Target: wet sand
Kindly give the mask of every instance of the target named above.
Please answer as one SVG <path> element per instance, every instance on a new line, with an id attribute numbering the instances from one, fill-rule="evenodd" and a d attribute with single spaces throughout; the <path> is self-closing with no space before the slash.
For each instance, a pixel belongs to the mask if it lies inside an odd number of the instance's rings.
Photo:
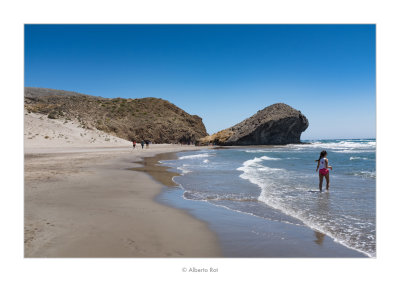
<path id="1" fill-rule="evenodd" d="M 179 176 L 180 174 L 173 172 L 169 171 L 167 166 L 161 166 L 158 161 L 165 160 L 172 160 L 177 158 L 176 153 L 162 153 L 156 155 L 152 157 L 146 157 L 136 163 L 141 165 L 140 167 L 136 167 L 131 169 L 131 170 L 144 172 L 149 174 L 153 179 L 165 186 L 173 187 L 178 185 L 171 179 L 175 176 Z"/>

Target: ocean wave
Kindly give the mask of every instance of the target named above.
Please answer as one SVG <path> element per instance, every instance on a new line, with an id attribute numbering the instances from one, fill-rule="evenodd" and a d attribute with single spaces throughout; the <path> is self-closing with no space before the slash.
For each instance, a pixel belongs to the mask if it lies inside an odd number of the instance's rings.
<path id="1" fill-rule="evenodd" d="M 210 160 L 207 159 L 203 160 L 203 163 L 209 163 L 209 161 Z"/>
<path id="2" fill-rule="evenodd" d="M 180 160 L 185 159 L 191 159 L 206 158 L 212 156 L 211 154 L 205 153 L 204 154 L 200 154 L 190 155 L 179 157 Z"/>
<path id="3" fill-rule="evenodd" d="M 347 173 L 350 175 L 357 176 L 365 178 L 372 178 L 376 179 L 376 172 L 374 171 L 359 171 L 355 172 Z"/>
<path id="4" fill-rule="evenodd" d="M 182 164 L 184 165 L 177 167 L 181 172 L 182 175 L 192 172 L 192 171 L 188 169 L 186 164 Z"/>
<path id="5" fill-rule="evenodd" d="M 353 140 L 342 140 L 344 141 L 334 142 L 323 142 L 317 141 L 310 144 L 291 144 L 287 146 L 294 149 L 309 148 L 320 148 L 325 149 L 332 150 L 335 152 L 345 153 L 348 152 L 356 152 L 353 150 L 358 150 L 362 152 L 365 152 L 365 150 L 369 150 L 373 152 L 375 151 L 376 147 L 376 141 L 361 142 Z"/>
<path id="6" fill-rule="evenodd" d="M 351 160 L 368 160 L 368 158 L 364 157 L 354 157 L 352 156 L 348 159 Z"/>
<path id="7" fill-rule="evenodd" d="M 281 158 L 275 158 L 266 156 L 262 156 L 261 159 L 264 160 L 281 160 Z"/>
<path id="8" fill-rule="evenodd" d="M 277 151 L 269 150 L 245 150 L 241 152 L 251 153 L 249 154 L 264 153 L 268 153 L 275 152 Z M 267 160 L 281 160 L 281 158 L 275 158 L 269 157 L 263 156 L 269 159 Z M 279 153 L 290 153 L 293 151 L 283 151 L 279 150 Z M 290 157 L 288 157 L 286 158 L 283 159 L 298 159 L 300 158 Z"/>
<path id="9" fill-rule="evenodd" d="M 263 216 L 247 211 L 245 211 L 233 208 L 223 204 L 221 204 L 217 202 L 213 202 L 213 205 L 232 211 L 252 216 L 259 218 L 267 219 L 270 221 L 285 223 L 298 226 L 304 226 L 304 225 L 301 221 L 295 222 L 294 223 L 293 218 L 290 218 L 290 220 L 279 218 L 280 219 L 276 219 L 272 217 L 267 217 Z"/>
<path id="10" fill-rule="evenodd" d="M 244 152 L 249 153 L 266 153 L 271 152 L 271 150 L 255 149 L 252 149 L 248 150 L 244 150 Z"/>
<path id="11" fill-rule="evenodd" d="M 183 195 L 185 199 L 193 200 L 206 201 L 223 201 L 244 202 L 258 202 L 258 199 L 255 197 L 250 197 L 243 194 L 223 194 L 223 195 L 207 192 L 206 192 L 185 191 Z"/>
<path id="12" fill-rule="evenodd" d="M 361 150 L 353 149 L 347 149 L 341 150 L 335 149 L 337 150 L 333 150 L 333 152 L 338 153 L 350 154 L 365 153 L 374 153 L 377 151 L 368 149 Z"/>
<path id="13" fill-rule="evenodd" d="M 267 185 L 268 181 L 266 181 L 266 177 L 271 176 L 275 177 L 279 177 L 286 169 L 266 167 L 260 163 L 264 160 L 269 160 L 270 158 L 266 156 L 261 157 L 256 157 L 253 159 L 243 162 L 242 166 L 235 169 L 244 172 L 238 177 L 248 180 L 252 183 L 257 185 L 264 188 L 264 185 Z"/>
<path id="14" fill-rule="evenodd" d="M 281 160 L 278 158 L 272 158 L 267 156 L 264 156 L 260 157 L 256 157 L 252 159 L 248 160 L 243 163 L 243 167 L 240 167 L 236 169 L 239 170 L 244 170 L 242 169 L 252 166 L 263 167 L 265 167 L 260 164 L 263 160 Z"/>

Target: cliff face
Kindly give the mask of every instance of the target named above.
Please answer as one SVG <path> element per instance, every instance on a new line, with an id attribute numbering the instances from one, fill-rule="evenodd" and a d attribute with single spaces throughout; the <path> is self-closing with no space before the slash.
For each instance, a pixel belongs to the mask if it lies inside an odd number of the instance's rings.
<path id="1" fill-rule="evenodd" d="M 191 115 L 169 102 L 158 98 L 128 99 L 117 98 L 111 99 L 86 95 L 74 92 L 40 88 L 35 88 L 25 87 L 25 107 L 28 112 L 40 113 L 45 114 L 51 119 L 61 119 L 67 121 L 74 119 L 79 121 L 82 127 L 89 129 L 94 128 L 124 139 L 137 141 L 148 140 L 154 143 L 164 143 L 193 142 L 207 135 L 206 130 L 201 118 L 195 115 Z"/>
<path id="2" fill-rule="evenodd" d="M 217 133 L 199 140 L 199 144 L 203 144 L 214 143 L 218 145 L 281 145 L 295 143 L 300 143 L 300 139 L 301 133 L 305 131 L 308 127 L 308 120 L 301 112 L 283 103 L 277 103 L 263 109 L 251 117 L 232 127 L 221 131 Z"/>

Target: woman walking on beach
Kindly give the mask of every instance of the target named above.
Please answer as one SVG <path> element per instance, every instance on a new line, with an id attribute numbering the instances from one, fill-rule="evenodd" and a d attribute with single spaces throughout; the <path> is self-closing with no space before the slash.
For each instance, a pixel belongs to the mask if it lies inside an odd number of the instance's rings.
<path id="1" fill-rule="evenodd" d="M 329 176 L 329 170 L 330 168 L 332 171 L 332 166 L 329 166 L 328 163 L 328 159 L 326 158 L 327 154 L 328 153 L 324 150 L 322 151 L 321 151 L 319 159 L 314 161 L 318 162 L 317 169 L 316 168 L 317 173 L 319 170 L 319 189 L 321 193 L 322 191 L 323 178 L 325 177 L 326 181 L 326 189 L 328 192 L 330 183 Z"/>
<path id="2" fill-rule="evenodd" d="M 144 147 L 144 141 L 141 141 L 141 146 L 143 150 Z"/>

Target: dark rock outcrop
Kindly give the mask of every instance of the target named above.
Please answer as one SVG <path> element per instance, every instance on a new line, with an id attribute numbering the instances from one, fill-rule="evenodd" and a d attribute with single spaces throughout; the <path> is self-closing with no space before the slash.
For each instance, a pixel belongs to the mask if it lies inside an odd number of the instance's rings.
<path id="1" fill-rule="evenodd" d="M 59 90 L 25 87 L 25 109 L 29 112 L 45 114 L 50 118 L 55 119 L 62 119 L 67 122 L 70 120 L 76 120 L 85 128 L 95 128 L 118 137 L 139 142 L 142 140 L 148 140 L 154 143 L 162 143 L 193 142 L 207 135 L 206 129 L 200 117 L 196 115 L 191 115 L 166 100 L 155 98 L 129 99 L 116 98 L 112 99 L 86 95 L 74 92 Z"/>
<path id="2" fill-rule="evenodd" d="M 198 144 L 206 144 L 213 143 L 219 145 L 282 145 L 296 143 L 300 143 L 300 139 L 301 133 L 305 131 L 308 127 L 308 120 L 301 112 L 283 103 L 277 103 L 257 112 L 255 115 L 230 128 L 221 131 L 217 133 L 199 140 Z"/>

